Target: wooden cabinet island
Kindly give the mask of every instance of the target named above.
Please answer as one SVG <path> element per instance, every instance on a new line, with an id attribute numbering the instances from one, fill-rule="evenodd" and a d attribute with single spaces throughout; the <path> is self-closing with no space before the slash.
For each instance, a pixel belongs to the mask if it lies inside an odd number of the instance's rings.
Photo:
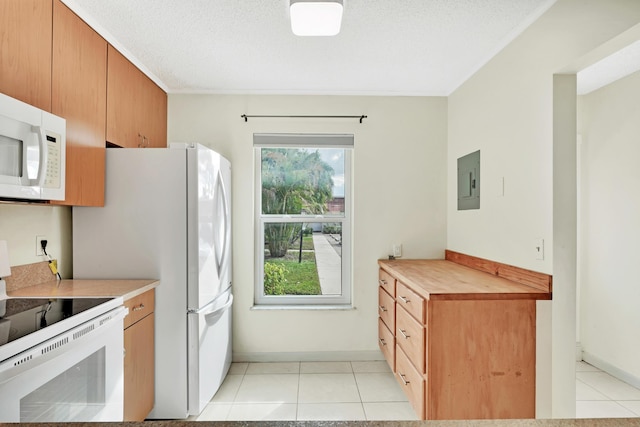
<path id="1" fill-rule="evenodd" d="M 420 419 L 472 419 L 535 418 L 536 300 L 551 300 L 551 276 L 448 251 L 444 260 L 379 260 L 379 346 Z"/>

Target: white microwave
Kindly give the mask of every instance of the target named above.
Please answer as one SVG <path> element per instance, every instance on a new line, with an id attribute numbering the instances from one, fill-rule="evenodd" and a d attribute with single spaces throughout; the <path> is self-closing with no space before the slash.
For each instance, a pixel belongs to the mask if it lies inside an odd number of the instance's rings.
<path id="1" fill-rule="evenodd" d="M 65 200 L 66 133 L 66 120 L 6 95 L 0 93 L 0 198 L 36 200 Z"/>

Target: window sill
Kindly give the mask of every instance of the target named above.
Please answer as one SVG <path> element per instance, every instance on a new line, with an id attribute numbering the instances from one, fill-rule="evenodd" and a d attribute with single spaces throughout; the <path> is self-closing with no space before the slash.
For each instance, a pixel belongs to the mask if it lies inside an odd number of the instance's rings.
<path id="1" fill-rule="evenodd" d="M 327 310 L 337 310 L 341 311 L 350 310 L 357 310 L 354 306 L 350 304 L 320 305 L 305 305 L 285 304 L 287 305 L 279 304 L 264 304 L 256 305 L 254 304 L 251 308 L 251 310 L 263 310 L 267 311 L 278 310 L 302 310 L 306 311 Z"/>

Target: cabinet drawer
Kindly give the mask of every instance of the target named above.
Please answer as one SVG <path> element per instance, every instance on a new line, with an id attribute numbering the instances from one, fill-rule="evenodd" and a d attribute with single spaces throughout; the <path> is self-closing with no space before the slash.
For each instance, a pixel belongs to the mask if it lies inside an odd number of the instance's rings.
<path id="1" fill-rule="evenodd" d="M 385 291 L 383 287 L 379 287 L 379 305 L 378 310 L 380 318 L 382 319 L 390 331 L 395 330 L 395 300 Z"/>
<path id="2" fill-rule="evenodd" d="M 387 327 L 381 319 L 378 320 L 379 335 L 379 339 L 378 343 L 380 348 L 391 369 L 395 372 L 395 339 L 393 334 Z"/>
<path id="3" fill-rule="evenodd" d="M 396 343 L 402 348 L 417 370 L 421 373 L 425 373 L 425 328 L 403 309 L 399 307 L 396 311 L 396 330 L 395 328 Z"/>
<path id="4" fill-rule="evenodd" d="M 124 301 L 124 305 L 130 310 L 124 320 L 124 328 L 126 328 L 150 314 L 154 312 L 155 300 L 155 291 L 153 289 Z"/>
<path id="5" fill-rule="evenodd" d="M 397 344 L 396 349 L 396 370 L 395 375 L 398 382 L 407 396 L 419 419 L 425 420 L 425 381 L 423 377 L 413 366 L 401 348 Z"/>
<path id="6" fill-rule="evenodd" d="M 395 297 L 396 293 L 396 280 L 389 274 L 385 271 L 379 268 L 379 285 L 385 289 L 391 297 Z"/>
<path id="7" fill-rule="evenodd" d="M 425 300 L 405 285 L 398 281 L 396 285 L 396 300 L 398 305 L 402 307 L 421 323 L 424 324 L 426 319 L 425 315 L 426 311 L 425 304 Z"/>

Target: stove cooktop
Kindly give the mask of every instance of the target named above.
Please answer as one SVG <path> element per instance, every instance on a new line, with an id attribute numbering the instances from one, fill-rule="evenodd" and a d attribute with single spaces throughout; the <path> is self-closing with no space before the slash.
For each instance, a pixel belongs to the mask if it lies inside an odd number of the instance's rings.
<path id="1" fill-rule="evenodd" d="M 51 326 L 73 316 L 91 309 L 114 299 L 112 298 L 59 298 L 55 299 L 33 298 L 10 298 L 5 300 L 0 300 L 0 346 L 16 341 L 23 337 Z"/>

